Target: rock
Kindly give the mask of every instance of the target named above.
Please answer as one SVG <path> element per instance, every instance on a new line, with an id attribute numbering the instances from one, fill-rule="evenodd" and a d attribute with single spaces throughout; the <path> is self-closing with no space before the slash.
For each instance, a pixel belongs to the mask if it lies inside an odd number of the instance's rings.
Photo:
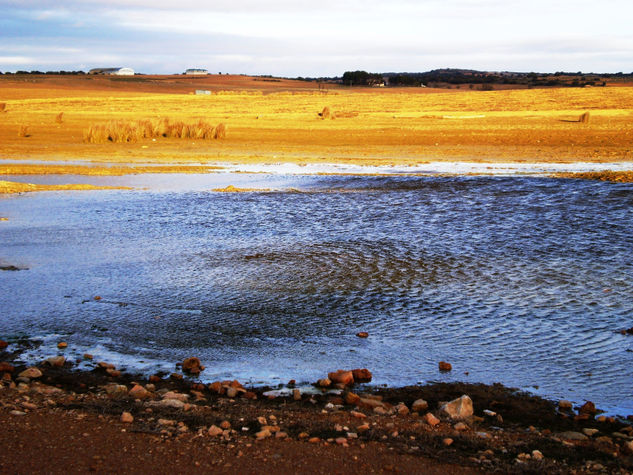
<path id="1" fill-rule="evenodd" d="M 62 341 L 57 344 L 57 347 L 60 349 L 64 349 L 68 347 L 68 345 L 67 343 Z"/>
<path id="2" fill-rule="evenodd" d="M 279 431 L 275 433 L 275 438 L 280 439 L 286 439 L 288 436 L 287 432 Z"/>
<path id="3" fill-rule="evenodd" d="M 483 414 L 489 417 L 496 417 L 497 415 L 497 413 L 493 411 L 487 409 L 483 411 Z"/>
<path id="4" fill-rule="evenodd" d="M 428 408 L 428 402 L 423 399 L 419 399 L 415 401 L 414 401 L 411 408 L 413 412 L 416 412 L 420 413 L 427 410 Z"/>
<path id="5" fill-rule="evenodd" d="M 3 350 L 7 348 L 8 347 L 8 343 L 6 341 L 0 340 L 0 350 Z"/>
<path id="6" fill-rule="evenodd" d="M 347 439 L 343 437 L 339 437 L 335 439 L 336 444 L 339 445 L 347 446 Z"/>
<path id="7" fill-rule="evenodd" d="M 440 409 L 440 413 L 454 420 L 458 420 L 470 418 L 473 414 L 473 404 L 471 398 L 466 395 L 462 396 L 443 405 Z"/>
<path id="8" fill-rule="evenodd" d="M 362 397 L 359 402 L 358 405 L 363 407 L 372 408 L 380 407 L 384 409 L 386 408 L 385 404 L 380 400 L 368 397 Z"/>
<path id="9" fill-rule="evenodd" d="M 117 378 L 121 376 L 121 371 L 115 369 L 109 368 L 107 370 L 106 368 L 106 373 L 112 377 Z"/>
<path id="10" fill-rule="evenodd" d="M 227 397 L 231 398 L 235 398 L 238 394 L 238 392 L 237 388 L 233 387 L 230 387 L 226 389 L 226 393 Z"/>
<path id="11" fill-rule="evenodd" d="M 633 454 L 633 441 L 628 441 L 624 443 L 624 446 L 629 453 L 632 454 Z"/>
<path id="12" fill-rule="evenodd" d="M 151 401 L 147 403 L 149 407 L 165 408 L 184 409 L 185 403 L 182 401 L 175 399 L 164 399 L 159 401 Z"/>
<path id="13" fill-rule="evenodd" d="M 537 460 L 542 460 L 544 457 L 542 453 L 538 450 L 533 450 L 531 456 L 532 454 L 532 459 Z"/>
<path id="14" fill-rule="evenodd" d="M 218 394 L 223 394 L 225 391 L 223 387 L 222 386 L 221 382 L 217 381 L 212 383 L 208 384 L 208 389 L 212 392 L 214 392 Z"/>
<path id="15" fill-rule="evenodd" d="M 353 369 L 352 372 L 353 379 L 355 383 L 359 383 L 370 382 L 372 379 L 372 374 L 368 369 L 364 368 L 360 369 Z"/>
<path id="16" fill-rule="evenodd" d="M 466 424 L 462 422 L 458 422 L 453 426 L 455 430 L 460 431 L 465 431 L 469 429 L 467 425 Z"/>
<path id="17" fill-rule="evenodd" d="M 213 425 L 208 429 L 208 433 L 211 437 L 215 437 L 219 436 L 223 434 L 223 430 L 215 425 Z"/>
<path id="18" fill-rule="evenodd" d="M 376 414 L 381 415 L 385 415 L 387 414 L 387 410 L 383 407 L 382 406 L 378 406 L 373 408 L 373 412 Z"/>
<path id="19" fill-rule="evenodd" d="M 346 386 L 354 384 L 354 377 L 352 371 L 338 370 L 336 372 L 332 372 L 328 374 L 328 378 L 335 384 L 342 384 Z"/>
<path id="20" fill-rule="evenodd" d="M 588 440 L 587 436 L 579 432 L 573 431 L 567 431 L 558 434 L 559 437 L 565 440 Z"/>
<path id="21" fill-rule="evenodd" d="M 263 429 L 255 434 L 256 438 L 259 440 L 270 437 L 272 435 L 271 431 L 267 429 Z"/>
<path id="22" fill-rule="evenodd" d="M 357 337 L 362 338 L 368 338 L 369 334 L 370 333 L 366 332 L 362 331 L 364 332 L 358 332 L 356 335 Z"/>
<path id="23" fill-rule="evenodd" d="M 579 414 L 595 415 L 597 412 L 597 410 L 594 403 L 590 401 L 587 401 L 586 403 L 581 406 L 578 410 Z"/>
<path id="24" fill-rule="evenodd" d="M 332 383 L 330 379 L 328 378 L 322 378 L 317 381 L 317 386 L 324 388 L 329 387 Z"/>
<path id="25" fill-rule="evenodd" d="M 445 446 L 449 446 L 453 444 L 454 440 L 451 438 L 444 438 L 443 441 L 442 441 Z"/>
<path id="26" fill-rule="evenodd" d="M 49 358 L 45 360 L 45 363 L 53 367 L 63 367 L 67 359 L 63 356 L 55 356 Z"/>
<path id="27" fill-rule="evenodd" d="M 433 427 L 437 426 L 440 422 L 440 420 L 431 413 L 430 412 L 425 414 L 424 419 L 427 423 L 428 424 Z"/>
<path id="28" fill-rule="evenodd" d="M 231 423 L 227 420 L 225 420 L 220 423 L 220 428 L 224 430 L 227 430 L 231 428 Z"/>
<path id="29" fill-rule="evenodd" d="M 252 400 L 256 400 L 257 399 L 257 395 L 256 393 L 249 391 L 245 391 L 247 392 L 243 393 L 243 397 L 246 399 Z"/>
<path id="30" fill-rule="evenodd" d="M 199 358 L 195 357 L 189 357 L 184 360 L 182 364 L 182 370 L 187 373 L 194 375 L 198 374 L 205 369 L 201 364 Z"/>
<path id="31" fill-rule="evenodd" d="M 367 417 L 364 413 L 356 411 L 350 411 L 350 415 L 355 418 L 362 419 L 366 418 Z"/>
<path id="32" fill-rule="evenodd" d="M 589 437 L 592 437 L 599 432 L 599 430 L 592 428 L 584 428 L 583 427 L 582 432 Z"/>
<path id="33" fill-rule="evenodd" d="M 121 422 L 126 423 L 132 423 L 134 419 L 130 412 L 124 412 L 126 411 L 122 412 L 120 419 Z"/>
<path id="34" fill-rule="evenodd" d="M 452 365 L 449 363 L 448 362 L 440 361 L 438 365 L 440 371 L 445 372 L 447 372 L 452 370 Z"/>
<path id="35" fill-rule="evenodd" d="M 139 399 L 142 400 L 147 399 L 151 397 L 151 393 L 140 385 L 135 385 L 128 393 L 129 396 L 135 399 Z"/>
<path id="36" fill-rule="evenodd" d="M 310 443 L 319 443 L 321 439 L 318 437 L 312 437 L 308 439 L 309 444 Z"/>
<path id="37" fill-rule="evenodd" d="M 403 416 L 408 415 L 410 411 L 409 412 L 409 408 L 403 403 L 401 403 L 396 406 L 396 411 L 398 415 Z"/>
<path id="38" fill-rule="evenodd" d="M 121 399 L 127 397 L 128 393 L 128 388 L 124 385 L 119 385 L 114 383 L 112 384 L 108 384 L 105 388 L 106 394 L 112 399 Z"/>
<path id="39" fill-rule="evenodd" d="M 353 405 L 357 405 L 360 403 L 361 399 L 358 395 L 352 392 L 347 392 L 344 396 L 344 400 L 346 404 Z"/>
<path id="40" fill-rule="evenodd" d="M 83 358 L 87 360 L 91 360 L 93 359 L 93 355 L 88 353 L 84 353 L 86 354 L 83 354 Z"/>
<path id="41" fill-rule="evenodd" d="M 168 391 L 167 393 L 163 394 L 162 399 L 164 400 L 169 399 L 178 400 L 183 402 L 187 402 L 189 398 L 189 395 L 187 394 L 178 393 L 173 391 Z"/>
<path id="42" fill-rule="evenodd" d="M 18 374 L 18 377 L 21 378 L 35 379 L 39 378 L 43 375 L 42 373 L 38 368 L 34 367 L 30 367 Z"/>
<path id="43" fill-rule="evenodd" d="M 295 388 L 294 390 L 293 388 L 293 399 L 296 401 L 300 401 L 302 396 L 301 397 L 301 392 L 299 389 Z"/>
<path id="44" fill-rule="evenodd" d="M 13 373 L 15 369 L 13 365 L 12 365 L 7 362 L 0 362 L 0 373 Z"/>
<path id="45" fill-rule="evenodd" d="M 370 429 L 370 425 L 367 423 L 360 425 L 356 428 L 358 432 L 364 432 Z"/>
<path id="46" fill-rule="evenodd" d="M 170 379 L 177 381 L 179 381 L 183 380 L 183 375 L 179 373 L 171 373 L 170 375 Z"/>
<path id="47" fill-rule="evenodd" d="M 564 411 L 571 411 L 573 406 L 571 402 L 567 400 L 561 400 L 558 402 L 558 406 L 559 410 Z"/>
<path id="48" fill-rule="evenodd" d="M 22 411 L 17 410 L 13 410 L 9 412 L 11 413 L 9 414 L 16 416 L 22 416 L 26 415 L 26 413 Z"/>

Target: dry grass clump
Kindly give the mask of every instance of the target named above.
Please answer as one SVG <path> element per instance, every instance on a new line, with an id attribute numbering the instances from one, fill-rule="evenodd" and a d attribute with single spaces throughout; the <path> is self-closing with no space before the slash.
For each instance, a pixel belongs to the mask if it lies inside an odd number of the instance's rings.
<path id="1" fill-rule="evenodd" d="M 333 120 L 339 118 L 352 118 L 358 116 L 358 112 L 335 111 L 331 111 L 329 107 L 326 106 L 318 115 L 324 120 L 329 118 Z"/>
<path id="2" fill-rule="evenodd" d="M 6 103 L 2 102 L 1 104 L 0 102 L 0 112 L 6 112 Z"/>
<path id="3" fill-rule="evenodd" d="M 633 182 L 633 171 L 620 171 L 602 170 L 604 171 L 567 173 L 558 173 L 553 176 L 560 178 L 568 178 L 577 179 L 596 180 L 623 183 L 629 183 Z"/>
<path id="4" fill-rule="evenodd" d="M 167 138 L 190 139 L 221 139 L 226 137 L 226 126 L 222 123 L 214 126 L 202 120 L 195 123 L 187 123 L 180 121 L 172 122 L 167 118 L 156 120 L 142 120 L 130 122 L 120 121 L 112 121 L 105 124 L 91 125 L 84 134 L 84 141 L 90 143 L 103 143 L 110 142 L 119 143 L 134 142 L 145 139 L 162 137 Z"/>
<path id="5" fill-rule="evenodd" d="M 28 132 L 28 126 L 24 125 L 19 126 L 18 137 L 28 137 L 30 136 Z"/>
<path id="6" fill-rule="evenodd" d="M 584 112 L 586 113 L 581 114 L 578 121 L 581 123 L 588 123 L 589 121 L 589 112 Z"/>
<path id="7" fill-rule="evenodd" d="M 326 119 L 330 117 L 331 112 L 329 107 L 327 106 L 326 105 L 322 111 L 323 112 L 318 113 L 318 114 L 322 119 Z"/>
<path id="8" fill-rule="evenodd" d="M 56 123 L 61 124 L 63 121 L 63 112 L 58 113 L 55 118 Z"/>

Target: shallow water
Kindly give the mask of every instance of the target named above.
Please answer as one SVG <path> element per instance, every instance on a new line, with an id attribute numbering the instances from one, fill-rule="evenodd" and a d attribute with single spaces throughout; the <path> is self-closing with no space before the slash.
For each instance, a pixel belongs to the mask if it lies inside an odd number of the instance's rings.
<path id="1" fill-rule="evenodd" d="M 587 399 L 612 412 L 633 414 L 633 337 L 620 335 L 617 330 L 633 326 L 633 185 L 527 177 L 380 177 L 253 175 L 223 173 L 207 175 L 146 175 L 113 178 L 150 190 L 42 193 L 0 198 L 0 215 L 11 219 L 0 223 L 0 262 L 30 268 L 20 272 L 0 272 L 0 338 L 37 337 L 45 342 L 33 355 L 53 354 L 56 342 L 64 338 L 77 355 L 88 352 L 131 369 L 173 371 L 175 362 L 194 354 L 207 365 L 204 380 L 233 377 L 256 384 L 273 384 L 291 379 L 311 382 L 337 368 L 366 367 L 373 371 L 375 384 L 403 385 L 429 381 L 501 382 L 553 398 L 563 397 L 579 402 Z M 304 192 L 242 193 L 225 194 L 200 191 L 228 185 L 302 190 Z M 452 362 L 453 372 L 441 374 L 436 370 L 439 359 Z M 368 340 L 355 337 L 357 331 L 368 331 Z"/>

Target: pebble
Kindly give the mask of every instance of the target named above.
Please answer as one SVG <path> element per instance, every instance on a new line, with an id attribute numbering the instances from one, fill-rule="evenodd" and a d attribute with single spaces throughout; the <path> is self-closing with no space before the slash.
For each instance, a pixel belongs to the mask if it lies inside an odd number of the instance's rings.
<path id="1" fill-rule="evenodd" d="M 63 356 L 53 356 L 55 357 L 46 358 L 45 363 L 53 367 L 63 367 L 67 359 Z"/>
<path id="2" fill-rule="evenodd" d="M 164 400 L 169 399 L 178 400 L 184 402 L 188 401 L 189 397 L 189 395 L 175 392 L 173 391 L 169 391 L 163 395 L 162 398 Z"/>
<path id="3" fill-rule="evenodd" d="M 26 415 L 26 413 L 22 411 L 17 410 L 13 410 L 9 413 L 12 415 L 17 416 L 22 416 Z"/>
<path id="4" fill-rule="evenodd" d="M 18 377 L 21 378 L 35 379 L 39 378 L 43 375 L 41 371 L 37 368 L 33 367 L 30 367 L 18 374 Z"/>
<path id="5" fill-rule="evenodd" d="M 592 428 L 584 428 L 583 427 L 582 432 L 589 437 L 591 437 L 598 433 L 599 431 L 599 430 Z"/>
<path id="6" fill-rule="evenodd" d="M 462 422 L 458 422 L 453 426 L 455 430 L 460 431 L 465 431 L 469 429 L 467 425 L 466 424 Z"/>
<path id="7" fill-rule="evenodd" d="M 352 392 L 349 392 L 345 394 L 344 398 L 344 402 L 347 404 L 352 405 L 356 405 L 360 403 L 361 399 L 361 397 L 356 394 Z"/>
<path id="8" fill-rule="evenodd" d="M 208 434 L 213 437 L 218 437 L 216 436 L 222 435 L 223 431 L 222 429 L 214 425 L 212 425 L 208 430 Z"/>
<path id="9" fill-rule="evenodd" d="M 335 439 L 336 444 L 339 445 L 348 446 L 347 439 L 343 437 L 339 437 Z"/>
<path id="10" fill-rule="evenodd" d="M 401 403 L 396 406 L 396 411 L 399 415 L 403 416 L 408 415 L 410 411 L 409 410 L 407 406 L 403 403 Z"/>
<path id="11" fill-rule="evenodd" d="M 367 369 L 366 368 L 363 368 L 359 369 L 353 369 L 352 371 L 352 375 L 355 383 L 360 383 L 369 382 L 371 381 L 373 376 L 371 372 Z"/>
<path id="12" fill-rule="evenodd" d="M 597 410 L 594 403 L 590 401 L 587 401 L 578 410 L 579 414 L 583 414 L 594 415 L 596 414 Z"/>
<path id="13" fill-rule="evenodd" d="M 226 393 L 227 397 L 231 398 L 235 398 L 238 394 L 238 392 L 237 388 L 233 387 L 230 387 L 226 389 Z"/>
<path id="14" fill-rule="evenodd" d="M 413 412 L 417 412 L 419 413 L 424 411 L 428 409 L 428 402 L 423 399 L 419 399 L 415 401 L 414 401 L 411 408 Z"/>
<path id="15" fill-rule="evenodd" d="M 308 439 L 308 442 L 311 443 L 316 443 L 320 442 L 321 439 L 318 437 L 312 437 Z"/>
<path id="16" fill-rule="evenodd" d="M 64 349 L 68 347 L 68 345 L 67 343 L 62 341 L 57 344 L 57 347 L 60 349 Z"/>
<path id="17" fill-rule="evenodd" d="M 370 333 L 366 332 L 362 331 L 364 332 L 358 332 L 356 335 L 357 337 L 362 338 L 368 338 L 369 334 Z"/>
<path id="18" fill-rule="evenodd" d="M 453 444 L 454 440 L 451 438 L 444 438 L 443 441 L 442 441 L 445 446 L 449 446 Z"/>
<path id="19" fill-rule="evenodd" d="M 350 411 L 350 415 L 353 417 L 361 419 L 363 419 L 367 417 L 364 413 L 356 411 Z"/>
<path id="20" fill-rule="evenodd" d="M 444 361 L 440 361 L 438 364 L 439 370 L 443 372 L 447 372 L 452 370 L 452 365 L 449 363 Z"/>
<path id="21" fill-rule="evenodd" d="M 558 406 L 559 410 L 568 411 L 570 411 L 572 408 L 573 407 L 571 402 L 567 400 L 561 400 L 558 402 Z"/>
<path id="22" fill-rule="evenodd" d="M 184 409 L 185 403 L 179 400 L 175 399 L 164 399 L 159 401 L 151 401 L 147 404 L 152 407 L 165 408 Z"/>
<path id="23" fill-rule="evenodd" d="M 182 364 L 182 370 L 190 374 L 195 375 L 199 374 L 200 372 L 204 370 L 204 366 L 201 365 L 199 358 L 195 357 L 189 357 L 184 360 Z"/>
<path id="24" fill-rule="evenodd" d="M 125 412 L 122 412 L 120 419 L 121 422 L 126 423 L 132 423 L 134 419 L 130 412 L 123 411 Z"/>
<path id="25" fill-rule="evenodd" d="M 220 423 L 220 428 L 224 429 L 222 430 L 227 430 L 231 428 L 231 423 L 227 420 L 225 420 Z"/>
<path id="26" fill-rule="evenodd" d="M 438 425 L 441 421 L 431 413 L 430 412 L 425 414 L 424 419 L 429 425 L 433 427 Z"/>
<path id="27" fill-rule="evenodd" d="M 139 385 L 135 385 L 128 393 L 129 396 L 135 399 L 140 399 L 142 400 L 151 397 L 151 393 L 141 386 Z"/>
<path id="28" fill-rule="evenodd" d="M 366 431 L 370 429 L 370 425 L 367 423 L 361 425 L 356 428 L 358 432 L 362 432 Z"/>
<path id="29" fill-rule="evenodd" d="M 579 432 L 573 431 L 567 431 L 559 434 L 557 435 L 561 438 L 567 440 L 587 440 L 587 436 Z"/>
<path id="30" fill-rule="evenodd" d="M 280 439 L 286 439 L 288 436 L 287 432 L 279 431 L 275 433 L 275 438 Z"/>

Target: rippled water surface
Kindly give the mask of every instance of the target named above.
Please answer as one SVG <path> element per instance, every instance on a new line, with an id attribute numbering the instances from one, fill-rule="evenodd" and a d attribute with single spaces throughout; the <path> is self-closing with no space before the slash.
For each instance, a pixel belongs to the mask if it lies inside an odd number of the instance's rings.
<path id="1" fill-rule="evenodd" d="M 183 176 L 178 190 L 114 191 L 30 194 L 0 199 L 0 215 L 11 219 L 0 223 L 0 262 L 29 268 L 18 272 L 0 272 L 0 338 L 35 337 L 43 339 L 42 353 L 50 352 L 61 337 L 79 354 L 88 352 L 142 371 L 169 370 L 186 356 L 198 355 L 206 365 L 205 380 L 232 376 L 255 384 L 315 380 L 336 368 L 367 367 L 373 371 L 375 384 L 403 385 L 434 380 L 497 381 L 555 398 L 590 399 L 611 412 L 633 413 L 633 337 L 620 335 L 617 330 L 633 326 L 633 185 L 520 177 L 430 177 L 242 176 L 225 174 L 211 177 L 212 186 L 256 182 L 264 187 L 297 189 L 303 192 L 241 193 L 228 194 L 199 191 L 202 178 Z M 439 359 L 452 362 L 454 371 L 445 375 L 436 371 Z M 368 331 L 369 339 L 356 338 L 357 331 Z"/>

